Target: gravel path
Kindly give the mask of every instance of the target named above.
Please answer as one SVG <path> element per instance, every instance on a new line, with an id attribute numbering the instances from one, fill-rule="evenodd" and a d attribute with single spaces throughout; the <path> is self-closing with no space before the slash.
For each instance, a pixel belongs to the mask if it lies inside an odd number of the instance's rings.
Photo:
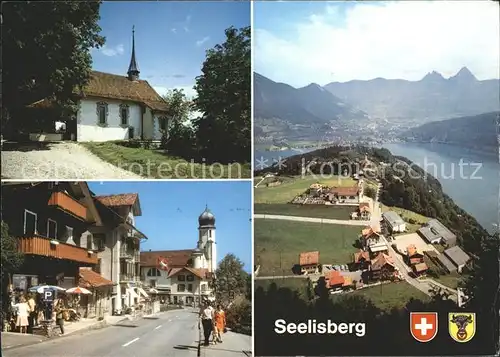
<path id="1" fill-rule="evenodd" d="M 144 179 L 133 173 L 112 165 L 102 160 L 90 152 L 85 148 L 75 143 L 58 143 L 49 145 L 41 150 L 33 150 L 27 151 L 23 149 L 8 151 L 2 151 L 1 156 L 2 161 L 1 175 L 3 179 L 31 179 L 36 180 L 53 179 Z"/>

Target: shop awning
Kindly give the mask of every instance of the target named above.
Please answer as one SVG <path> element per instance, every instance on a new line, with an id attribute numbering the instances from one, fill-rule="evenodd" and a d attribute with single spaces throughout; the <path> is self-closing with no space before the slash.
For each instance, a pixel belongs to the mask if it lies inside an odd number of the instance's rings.
<path id="1" fill-rule="evenodd" d="M 145 290 L 139 287 L 138 290 L 140 294 L 141 295 L 146 298 L 150 298 L 149 297 Z"/>

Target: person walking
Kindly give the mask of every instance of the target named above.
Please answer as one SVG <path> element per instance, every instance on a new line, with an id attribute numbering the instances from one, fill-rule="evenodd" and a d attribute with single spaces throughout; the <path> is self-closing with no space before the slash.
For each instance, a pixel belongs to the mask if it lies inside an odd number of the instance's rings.
<path id="1" fill-rule="evenodd" d="M 12 304 L 12 305 L 17 311 L 17 316 L 16 327 L 20 327 L 20 333 L 22 333 L 26 334 L 27 332 L 27 328 L 29 324 L 28 318 L 29 316 L 29 307 L 24 296 L 21 296 L 19 302 L 20 303 Z"/>
<path id="2" fill-rule="evenodd" d="M 54 303 L 55 311 L 56 325 L 58 325 L 60 329 L 60 335 L 62 335 L 65 333 L 64 326 L 64 319 L 63 308 L 61 300 L 57 299 Z"/>
<path id="3" fill-rule="evenodd" d="M 33 294 L 29 294 L 27 303 L 29 308 L 29 329 L 32 334 L 33 332 L 33 328 L 38 325 L 37 320 L 37 308 L 35 300 Z"/>
<path id="4" fill-rule="evenodd" d="M 209 340 L 213 329 L 213 317 L 214 309 L 211 307 L 210 302 L 207 301 L 202 309 L 200 313 L 204 334 L 204 346 L 208 346 L 210 344 Z"/>
<path id="5" fill-rule="evenodd" d="M 217 339 L 219 343 L 222 343 L 222 335 L 225 331 L 226 321 L 225 313 L 220 304 L 218 304 L 216 309 L 214 313 L 215 321 L 216 333 Z"/>

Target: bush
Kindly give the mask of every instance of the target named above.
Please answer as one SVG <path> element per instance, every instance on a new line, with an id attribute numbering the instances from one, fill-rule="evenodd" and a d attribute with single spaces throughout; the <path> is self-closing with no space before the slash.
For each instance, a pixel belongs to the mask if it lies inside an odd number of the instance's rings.
<path id="1" fill-rule="evenodd" d="M 232 331 L 240 333 L 251 334 L 251 302 L 248 300 L 241 300 L 243 301 L 234 304 L 227 310 L 226 315 L 226 324 Z"/>

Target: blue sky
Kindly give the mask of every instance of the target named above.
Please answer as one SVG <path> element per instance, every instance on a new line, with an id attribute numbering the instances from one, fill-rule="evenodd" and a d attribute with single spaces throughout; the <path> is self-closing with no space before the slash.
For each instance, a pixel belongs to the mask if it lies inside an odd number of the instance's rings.
<path id="1" fill-rule="evenodd" d="M 99 24 L 102 29 L 101 34 L 106 37 L 105 47 L 92 52 L 94 70 L 125 75 L 130 61 L 132 42 L 132 26 L 135 25 L 135 34 L 136 56 L 140 72 L 140 78 L 147 80 L 161 94 L 172 88 L 184 88 L 186 94 L 194 95 L 192 88 L 195 82 L 195 77 L 201 74 L 201 66 L 205 59 L 205 51 L 224 41 L 225 37 L 224 30 L 231 26 L 238 28 L 250 26 L 250 3 L 238 1 L 200 2 L 141 2 L 110 2 L 102 2 L 100 13 L 101 18 Z"/>
<path id="2" fill-rule="evenodd" d="M 137 181 L 133 182 L 120 181 L 116 182 L 89 182 L 90 189 L 97 195 L 124 193 L 138 193 L 143 216 L 137 217 L 136 224 L 137 228 L 148 236 L 148 241 L 141 245 L 141 250 L 161 250 L 194 249 L 198 239 L 198 218 L 207 205 L 216 217 L 216 231 L 217 253 L 219 262 L 227 253 L 233 253 L 245 263 L 245 270 L 252 272 L 251 257 L 252 246 L 251 233 L 251 201 L 252 183 L 247 181 L 191 181 L 187 182 L 177 181 Z"/>
<path id="3" fill-rule="evenodd" d="M 419 80 L 432 71 L 438 71 L 446 78 L 455 74 L 465 65 L 480 79 L 498 78 L 500 57 L 500 23 L 498 19 L 498 4 L 494 2 L 466 1 L 455 2 L 437 1 L 397 1 L 377 2 L 373 1 L 321 2 L 277 2 L 255 1 L 254 5 L 253 46 L 254 70 L 275 81 L 288 83 L 296 87 L 305 86 L 313 82 L 323 85 L 333 81 L 345 82 L 355 79 L 367 80 L 379 77 Z"/>

